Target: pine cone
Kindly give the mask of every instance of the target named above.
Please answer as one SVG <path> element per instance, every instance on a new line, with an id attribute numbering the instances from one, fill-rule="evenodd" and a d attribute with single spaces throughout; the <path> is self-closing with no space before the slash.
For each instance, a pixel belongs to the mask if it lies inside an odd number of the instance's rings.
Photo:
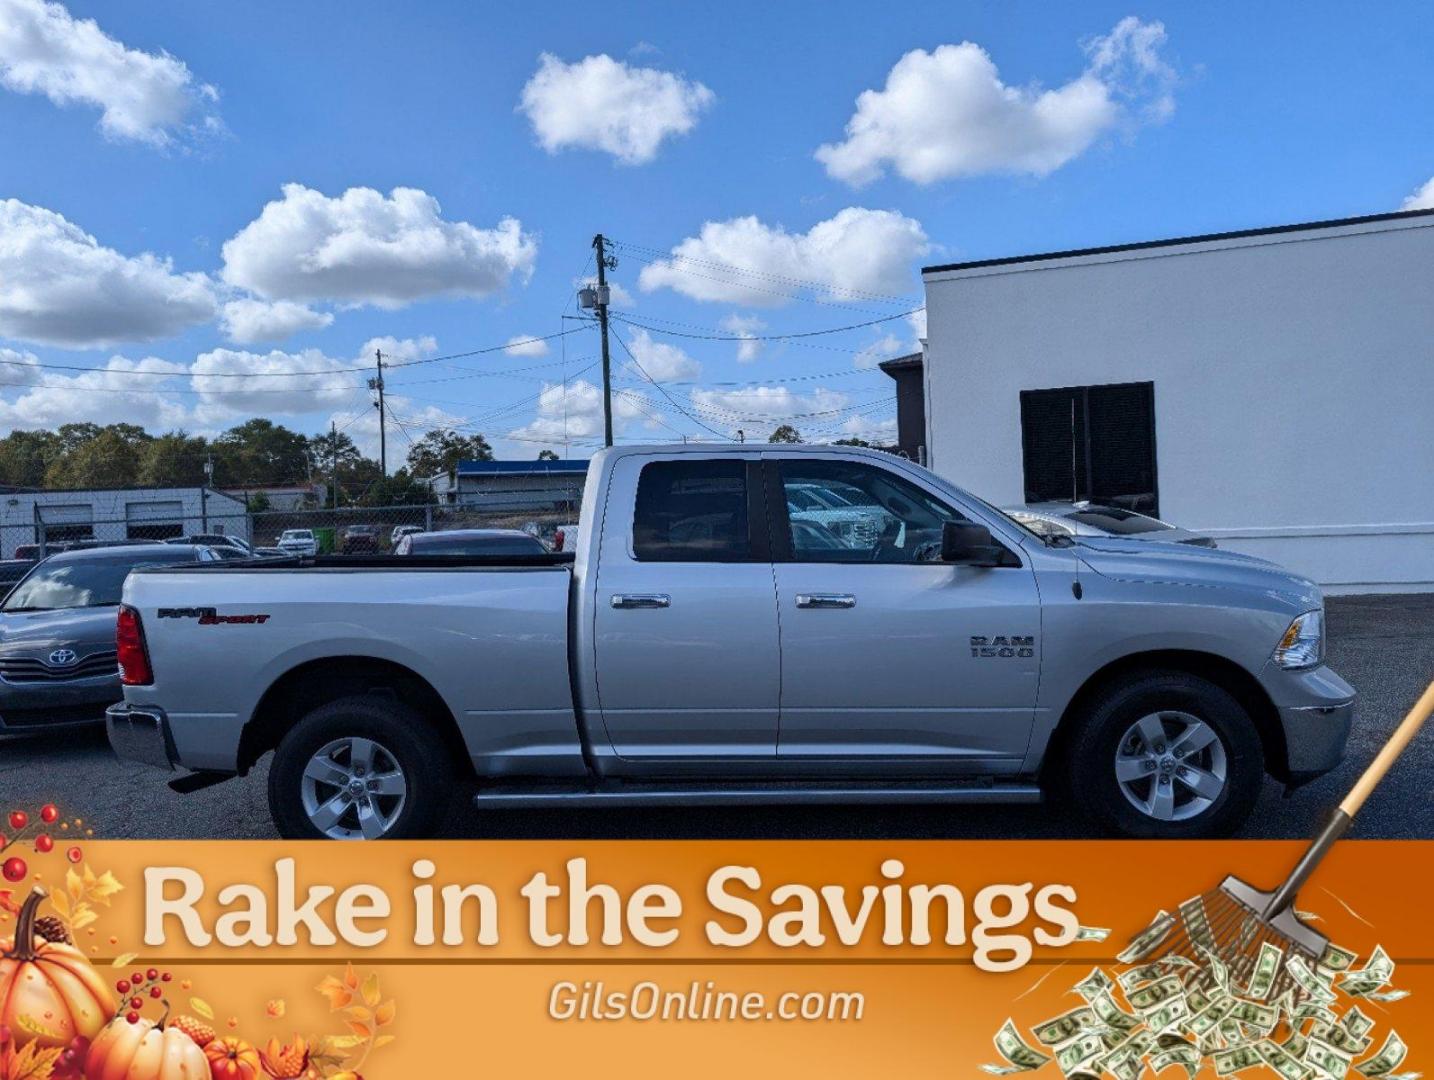
<path id="1" fill-rule="evenodd" d="M 71 944 L 72 939 L 65 925 L 57 916 L 44 916 L 36 919 L 34 925 L 34 932 L 50 943 Z"/>

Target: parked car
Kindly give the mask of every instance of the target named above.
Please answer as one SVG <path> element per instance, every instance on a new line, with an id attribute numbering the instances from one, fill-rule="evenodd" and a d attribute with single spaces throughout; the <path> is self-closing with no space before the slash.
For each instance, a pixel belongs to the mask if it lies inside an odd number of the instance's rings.
<path id="1" fill-rule="evenodd" d="M 225 559 L 262 557 L 266 554 L 284 554 L 276 549 L 263 549 L 255 547 L 242 537 L 219 533 L 197 533 L 163 541 L 170 544 L 199 544 L 213 548 Z M 237 555 L 224 554 L 222 549 L 237 552 Z"/>
<path id="2" fill-rule="evenodd" d="M 351 525 L 343 528 L 339 534 L 339 554 L 376 554 L 379 550 L 379 531 L 376 525 Z"/>
<path id="3" fill-rule="evenodd" d="M 318 552 L 318 541 L 312 529 L 288 529 L 283 531 L 277 543 L 278 549 L 288 556 L 316 556 Z"/>
<path id="4" fill-rule="evenodd" d="M 1040 503 L 1005 508 L 1004 512 L 1031 530 L 1046 536 L 1122 536 L 1171 543 L 1182 543 L 1212 548 L 1218 546 L 1212 538 L 1179 528 L 1156 518 L 1123 508 L 1100 505 L 1083 501 L 1072 503 Z"/>
<path id="5" fill-rule="evenodd" d="M 945 803 L 1036 802 L 1047 790 L 1115 833 L 1172 838 L 1229 832 L 1250 814 L 1268 772 L 1290 786 L 1330 770 L 1344 757 L 1355 691 L 1324 664 L 1324 603 L 1318 586 L 1271 563 L 1231 552 L 1111 536 L 1047 540 L 944 479 L 905 459 L 857 447 L 696 445 L 610 448 L 594 454 L 586 484 L 578 556 L 476 556 L 451 568 L 376 559 L 356 586 L 342 559 L 317 558 L 315 565 L 141 570 L 126 582 L 120 626 L 126 700 L 109 711 L 109 738 L 122 757 L 219 776 L 245 773 L 272 750 L 267 789 L 274 823 L 286 838 L 428 836 L 462 778 L 477 780 L 477 804 L 513 807 L 851 801 Z M 853 485 L 898 524 L 860 542 L 794 525 L 782 488 Z M 194 610 L 228 625 L 196 628 Z"/>
<path id="6" fill-rule="evenodd" d="M 404 536 L 412 534 L 424 532 L 425 530 L 423 526 L 415 525 L 398 525 L 393 528 L 390 535 L 390 547 L 396 549 L 399 542 Z"/>
<path id="7" fill-rule="evenodd" d="M 152 543 L 59 553 L 37 563 L 0 604 L 0 732 L 10 733 L 77 722 L 93 722 L 102 719 L 107 706 L 121 699 L 115 640 L 116 613 L 125 576 L 135 567 L 212 561 L 215 557 L 209 548 Z"/>
<path id="8" fill-rule="evenodd" d="M 538 539 L 520 530 L 500 529 L 465 529 L 444 531 L 411 533 L 403 536 L 394 551 L 394 555 L 546 555 L 549 549 Z"/>
<path id="9" fill-rule="evenodd" d="M 32 562 L 50 555 L 69 549 L 72 545 L 68 542 L 52 541 L 44 544 L 36 543 L 18 545 L 15 552 L 15 559 L 28 560 Z"/>
<path id="10" fill-rule="evenodd" d="M 550 548 L 555 552 L 575 552 L 577 548 L 579 539 L 579 523 L 566 523 L 557 526 L 554 532 Z"/>

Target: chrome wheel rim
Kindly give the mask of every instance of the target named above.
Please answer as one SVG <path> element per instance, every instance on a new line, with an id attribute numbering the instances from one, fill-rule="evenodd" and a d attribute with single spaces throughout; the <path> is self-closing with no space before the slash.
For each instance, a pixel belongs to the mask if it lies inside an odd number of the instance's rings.
<path id="1" fill-rule="evenodd" d="M 1146 817 L 1165 822 L 1187 821 L 1206 811 L 1223 794 L 1228 782 L 1228 754 L 1222 739 L 1211 725 L 1186 712 L 1163 710 L 1144 715 L 1127 729 L 1116 750 L 1114 766 L 1117 783 L 1126 800 Z"/>
<path id="2" fill-rule="evenodd" d="M 406 775 L 392 752 L 374 740 L 357 737 L 346 737 L 330 741 L 312 755 L 302 773 L 301 794 L 304 811 L 314 828 L 328 838 L 345 840 L 381 838 L 391 830 L 402 813 L 409 795 Z"/>

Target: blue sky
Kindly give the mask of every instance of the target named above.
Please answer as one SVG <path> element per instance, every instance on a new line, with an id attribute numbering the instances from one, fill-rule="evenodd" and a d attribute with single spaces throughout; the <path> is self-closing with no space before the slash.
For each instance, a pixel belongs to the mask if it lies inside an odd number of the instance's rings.
<path id="1" fill-rule="evenodd" d="M 870 363 L 912 349 L 916 329 L 901 313 L 920 304 L 920 264 L 1379 212 L 1434 199 L 1434 6 L 1396 3 L 1357 11 L 1344 4 L 900 4 L 874 15 L 871 5 L 475 4 L 80 2 L 0 1 L 0 200 L 0 360 L 0 431 L 90 418 L 214 432 L 258 413 L 310 433 L 336 420 L 371 447 L 375 416 L 354 366 L 379 342 L 400 363 L 387 382 L 401 426 L 389 448 L 437 423 L 484 431 L 503 456 L 533 457 L 544 445 L 579 457 L 596 441 L 596 335 L 567 315 L 597 230 L 622 242 L 613 278 L 633 299 L 614 326 L 650 379 L 614 344 L 623 440 L 764 434 L 785 418 L 813 438 L 885 434 L 892 420 L 891 382 Z M 818 331 L 877 319 L 881 324 L 813 338 L 747 344 L 672 336 L 661 331 L 727 336 Z M 522 351 L 440 358 L 568 329 L 575 333 Z"/>

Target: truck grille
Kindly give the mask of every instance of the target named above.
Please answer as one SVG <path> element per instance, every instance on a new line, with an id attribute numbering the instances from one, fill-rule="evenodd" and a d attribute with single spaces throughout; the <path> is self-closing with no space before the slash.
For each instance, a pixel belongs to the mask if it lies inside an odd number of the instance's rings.
<path id="1" fill-rule="evenodd" d="M 31 683 L 52 682 L 112 675 L 118 672 L 117 654 L 113 650 L 89 654 L 70 666 L 54 668 L 39 658 L 27 657 L 0 657 L 0 679 L 12 683 Z"/>

